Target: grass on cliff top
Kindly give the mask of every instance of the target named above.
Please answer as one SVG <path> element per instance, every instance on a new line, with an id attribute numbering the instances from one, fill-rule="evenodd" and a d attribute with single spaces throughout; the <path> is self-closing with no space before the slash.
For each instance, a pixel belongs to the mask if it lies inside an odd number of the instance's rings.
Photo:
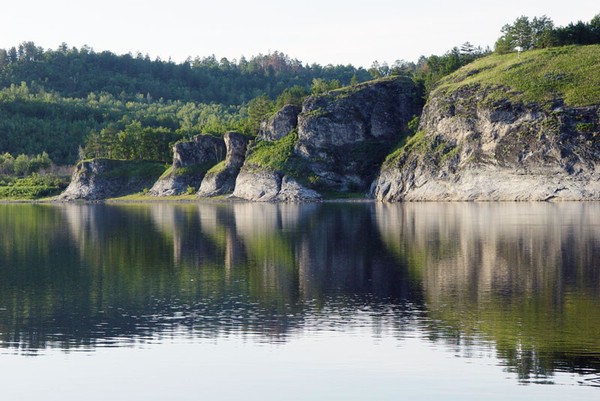
<path id="1" fill-rule="evenodd" d="M 297 134 L 292 133 L 274 142 L 266 141 L 257 142 L 252 148 L 250 153 L 247 157 L 246 163 L 281 171 L 284 169 L 289 160 L 294 156 L 294 148 L 297 141 Z"/>
<path id="2" fill-rule="evenodd" d="M 452 92 L 465 86 L 478 85 L 492 89 L 488 95 L 488 100 L 499 100 L 507 98 L 512 101 L 546 103 L 562 97 L 566 105 L 575 107 L 600 104 L 600 45 L 590 45 L 588 46 L 570 46 L 529 51 L 504 55 L 492 55 L 475 61 L 443 79 L 435 91 Z"/>
<path id="3" fill-rule="evenodd" d="M 424 131 L 418 131 L 410 136 L 404 137 L 397 147 L 387 156 L 384 162 L 385 165 L 394 165 L 398 163 L 404 155 L 408 154 L 412 151 L 425 151 L 429 143 L 428 139 Z"/>

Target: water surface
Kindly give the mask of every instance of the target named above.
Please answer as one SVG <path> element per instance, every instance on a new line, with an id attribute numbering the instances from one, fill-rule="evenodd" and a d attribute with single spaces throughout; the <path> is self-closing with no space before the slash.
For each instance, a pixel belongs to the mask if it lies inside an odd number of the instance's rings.
<path id="1" fill-rule="evenodd" d="M 534 204 L 492 204 L 378 204 L 369 202 L 293 205 L 235 203 L 98 205 L 0 205 L 0 394 L 7 399 L 37 400 L 268 399 L 304 400 L 491 399 L 599 399 L 600 390 L 600 334 L 600 203 Z"/>

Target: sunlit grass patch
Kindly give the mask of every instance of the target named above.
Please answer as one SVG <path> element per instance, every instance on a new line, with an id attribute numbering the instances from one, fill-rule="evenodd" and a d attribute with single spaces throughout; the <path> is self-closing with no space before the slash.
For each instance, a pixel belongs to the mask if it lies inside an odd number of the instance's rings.
<path id="1" fill-rule="evenodd" d="M 500 98 L 527 103 L 533 102 L 542 103 L 563 99 L 566 105 L 575 107 L 592 105 L 600 103 L 600 45 L 572 46 L 529 51 L 518 54 L 493 55 L 477 60 L 445 78 L 440 83 L 436 91 L 450 93 L 467 86 L 479 86 L 488 90 L 486 100 Z"/>

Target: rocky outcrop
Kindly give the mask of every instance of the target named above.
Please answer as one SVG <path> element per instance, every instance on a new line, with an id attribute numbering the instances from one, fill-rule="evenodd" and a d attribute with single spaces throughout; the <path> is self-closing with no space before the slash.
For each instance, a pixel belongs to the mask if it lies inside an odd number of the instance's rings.
<path id="1" fill-rule="evenodd" d="M 183 141 L 174 145 L 173 168 L 181 168 L 199 165 L 216 161 L 223 160 L 226 152 L 225 145 L 223 139 L 206 134 L 194 136 L 192 141 Z"/>
<path id="2" fill-rule="evenodd" d="M 162 173 L 164 169 L 163 163 L 138 162 L 103 159 L 94 159 L 87 161 L 83 161 L 78 164 L 72 176 L 71 182 L 66 189 L 57 199 L 61 201 L 82 200 L 100 200 L 113 197 L 117 197 L 140 192 L 150 187 Z"/>
<path id="3" fill-rule="evenodd" d="M 295 148 L 296 153 L 306 161 L 316 187 L 327 190 L 360 192 L 367 191 L 387 153 L 399 142 L 411 118 L 420 113 L 420 100 L 417 96 L 415 86 L 411 80 L 399 77 L 371 82 L 310 97 L 305 101 L 298 119 L 298 141 Z"/>
<path id="4" fill-rule="evenodd" d="M 226 152 L 225 144 L 223 139 L 214 137 L 209 135 L 199 135 L 194 137 L 192 141 L 182 141 L 174 145 L 173 150 L 173 162 L 172 166 L 152 187 L 149 192 L 153 196 L 166 196 L 183 194 L 187 192 L 190 187 L 196 191 L 200 185 L 207 171 L 213 166 L 223 159 Z"/>
<path id="5" fill-rule="evenodd" d="M 491 201 L 600 200 L 600 122 L 600 106 L 568 107 L 559 99 L 551 103 L 526 103 L 509 100 L 509 96 L 499 101 L 481 101 L 487 97 L 486 89 L 478 86 L 467 86 L 455 91 L 436 91 L 426 105 L 418 132 L 404 147 L 389 158 L 372 188 L 372 195 L 379 200 L 388 201 L 411 200 L 449 201 L 476 200 Z"/>
<path id="6" fill-rule="evenodd" d="M 413 81 L 400 77 L 374 81 L 309 97 L 304 102 L 300 113 L 292 106 L 285 106 L 263 126 L 257 142 L 250 148 L 246 162 L 237 179 L 233 196 L 255 201 L 313 201 L 321 198 L 320 192 L 367 192 L 386 155 L 400 140 L 406 132 L 407 124 L 420 110 L 420 101 Z"/>
<path id="7" fill-rule="evenodd" d="M 298 116 L 301 110 L 298 106 L 291 105 L 286 105 L 266 121 L 262 123 L 260 129 L 258 137 L 260 140 L 275 141 L 289 134 L 293 130 L 297 128 L 298 122 Z"/>
<path id="8" fill-rule="evenodd" d="M 198 196 L 203 197 L 212 197 L 231 193 L 234 191 L 236 178 L 244 162 L 249 138 L 236 132 L 225 133 L 224 138 L 227 154 L 224 162 L 220 163 L 209 170 L 204 177 L 201 184 L 198 192 Z"/>
<path id="9" fill-rule="evenodd" d="M 300 184 L 293 178 L 278 172 L 260 168 L 244 166 L 237 178 L 233 196 L 239 198 L 252 201 L 267 202 L 287 202 L 310 201 L 319 201 L 323 197 L 317 192 L 305 187 Z"/>

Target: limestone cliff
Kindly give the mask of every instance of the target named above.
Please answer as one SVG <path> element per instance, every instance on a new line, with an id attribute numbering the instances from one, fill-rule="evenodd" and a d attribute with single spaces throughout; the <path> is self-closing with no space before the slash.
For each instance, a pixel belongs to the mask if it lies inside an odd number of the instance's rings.
<path id="1" fill-rule="evenodd" d="M 600 46 L 574 46 L 482 58 L 444 78 L 430 95 L 422 114 L 419 92 L 412 80 L 404 77 L 385 78 L 308 97 L 301 107 L 285 106 L 264 123 L 256 140 L 249 143 L 245 137 L 231 133 L 223 139 L 203 135 L 175 145 L 173 165 L 153 186 L 150 193 L 158 196 L 183 193 L 199 187 L 198 196 L 213 196 L 232 193 L 237 197 L 253 201 L 312 201 L 335 192 L 366 193 L 381 201 L 421 200 L 442 201 L 485 200 L 600 200 Z M 150 186 L 135 182 L 133 173 L 125 180 L 110 182 L 104 171 L 112 169 L 105 160 L 81 163 L 63 199 L 100 199 L 139 187 L 138 191 Z M 418 130 L 408 133 L 408 123 L 416 114 L 421 116 Z"/>
<path id="2" fill-rule="evenodd" d="M 247 159 L 237 179 L 234 196 L 250 200 L 283 200 L 292 201 L 321 199 L 320 192 L 362 192 L 366 193 L 389 149 L 396 145 L 405 134 L 408 121 L 419 112 L 419 101 L 414 83 L 408 79 L 397 77 L 370 82 L 309 97 L 304 101 L 301 112 L 297 116 L 297 123 L 293 123 L 294 109 L 290 106 L 282 109 L 264 125 L 257 142 L 250 147 Z"/>
<path id="3" fill-rule="evenodd" d="M 431 95 L 423 112 L 418 132 L 386 160 L 379 176 L 372 186 L 372 195 L 379 200 L 388 201 L 411 200 L 482 200 L 487 201 L 600 200 L 600 101 L 585 85 L 599 85 L 600 71 L 600 48 L 598 48 L 586 76 L 580 78 L 563 63 L 557 61 L 562 54 L 550 51 L 510 56 L 494 56 L 475 63 L 447 78 Z M 586 59 L 582 57 L 577 68 L 585 71 Z M 568 48 L 566 52 L 583 51 Z M 575 85 L 583 86 L 573 91 Z"/>
<path id="4" fill-rule="evenodd" d="M 80 162 L 72 175 L 71 182 L 67 188 L 57 199 L 61 201 L 82 200 L 100 200 L 112 197 L 117 197 L 139 192 L 150 187 L 165 169 L 161 163 L 127 161 L 103 159 L 94 159 Z"/>
<path id="5" fill-rule="evenodd" d="M 267 120 L 262 123 L 260 129 L 258 136 L 259 140 L 274 141 L 280 139 L 290 133 L 291 131 L 296 129 L 298 124 L 298 116 L 302 109 L 294 105 L 288 104 L 283 107 Z"/>
<path id="6" fill-rule="evenodd" d="M 420 100 L 417 95 L 415 85 L 407 78 L 398 77 L 375 81 L 310 97 L 305 101 L 298 119 L 298 140 L 295 147 L 295 153 L 305 160 L 315 188 L 327 191 L 358 192 L 366 192 L 390 148 L 394 147 L 406 132 L 407 124 L 413 116 L 420 114 Z"/>
<path id="7" fill-rule="evenodd" d="M 297 141 L 297 134 L 293 131 L 277 141 L 258 141 L 250 144 L 246 160 L 236 179 L 233 197 L 254 201 L 285 201 L 289 202 L 304 201 L 313 201 L 321 199 L 321 194 L 299 183 L 295 177 L 306 177 L 305 162 L 294 153 L 294 147 Z"/>
<path id="8" fill-rule="evenodd" d="M 197 135 L 190 141 L 184 141 L 176 143 L 173 147 L 173 162 L 171 168 L 164 173 L 154 184 L 149 192 L 153 196 L 166 196 L 183 194 L 187 192 L 189 187 L 193 188 L 195 192 L 200 185 L 207 171 L 213 166 L 223 159 L 226 151 L 224 140 L 208 135 Z"/>
<path id="9" fill-rule="evenodd" d="M 212 197 L 232 193 L 235 187 L 236 178 L 244 162 L 249 139 L 245 136 L 234 132 L 225 133 L 224 140 L 227 152 L 226 157 L 224 161 L 212 167 L 206 174 L 203 179 L 198 192 L 198 196 L 203 197 Z"/>
<path id="10" fill-rule="evenodd" d="M 280 172 L 267 169 L 260 169 L 252 170 L 247 167 L 242 170 L 237 178 L 235 189 L 233 195 L 238 198 L 261 202 L 279 202 L 318 201 L 322 199 L 321 195 L 317 192 L 307 188 L 300 184 L 293 178 Z"/>

